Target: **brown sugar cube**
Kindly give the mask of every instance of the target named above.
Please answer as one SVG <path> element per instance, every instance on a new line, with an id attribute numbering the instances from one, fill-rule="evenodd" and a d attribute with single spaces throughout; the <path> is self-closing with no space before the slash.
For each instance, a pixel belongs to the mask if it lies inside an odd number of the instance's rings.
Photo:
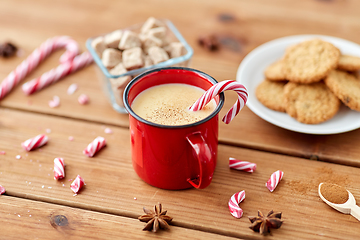
<path id="1" fill-rule="evenodd" d="M 121 30 L 117 30 L 105 35 L 104 40 L 105 45 L 109 48 L 118 48 L 121 38 L 123 34 L 123 31 Z"/>
<path id="2" fill-rule="evenodd" d="M 122 98 L 123 93 L 126 86 L 130 81 L 132 78 L 129 76 L 123 76 L 125 77 L 114 78 L 110 78 L 111 86 L 113 92 L 117 103 L 121 106 L 124 106 Z"/>
<path id="3" fill-rule="evenodd" d="M 158 38 L 162 40 L 165 39 L 166 35 L 166 31 L 167 32 L 165 27 L 156 27 L 158 28 L 153 28 L 148 31 L 147 34 L 148 36 L 152 36 Z"/>
<path id="4" fill-rule="evenodd" d="M 104 42 L 104 38 L 100 36 L 101 37 L 98 37 L 93 40 L 92 39 L 91 45 L 92 47 L 95 51 L 99 57 L 101 57 L 103 52 L 106 48 L 106 46 Z"/>
<path id="5" fill-rule="evenodd" d="M 173 42 L 168 45 L 169 47 L 169 52 L 170 58 L 174 58 L 179 57 L 185 55 L 187 51 L 186 50 L 184 46 L 181 42 Z"/>
<path id="6" fill-rule="evenodd" d="M 129 76 L 125 76 L 117 78 L 110 78 L 111 87 L 114 94 L 116 100 L 119 105 L 123 106 L 123 103 L 122 98 L 123 92 L 126 86 L 132 78 L 128 75 Z M 113 75 L 120 75 L 126 73 L 127 71 L 122 63 L 120 63 L 108 72 Z"/>
<path id="7" fill-rule="evenodd" d="M 159 47 L 155 46 L 149 48 L 148 53 L 149 57 L 150 57 L 154 64 L 157 64 L 161 62 L 165 61 L 169 59 L 169 57 L 165 50 Z"/>
<path id="8" fill-rule="evenodd" d="M 164 42 L 160 39 L 152 36 L 147 36 L 143 39 L 142 44 L 142 46 L 145 53 L 148 53 L 148 49 L 153 46 L 156 46 L 161 47 L 163 43 Z"/>
<path id="9" fill-rule="evenodd" d="M 144 67 L 146 67 L 150 66 L 154 64 L 150 57 L 151 56 L 146 55 L 144 58 Z"/>
<path id="10" fill-rule="evenodd" d="M 143 53 L 142 49 L 140 47 L 136 47 L 134 48 L 128 49 L 124 51 L 123 52 L 123 61 L 124 67 L 128 70 L 130 70 L 143 67 L 144 66 Z"/>
<path id="11" fill-rule="evenodd" d="M 110 68 L 114 67 L 115 66 L 120 63 L 122 59 L 122 55 L 121 51 L 112 48 L 108 48 L 104 50 L 102 56 L 102 61 L 105 67 Z"/>
<path id="12" fill-rule="evenodd" d="M 118 49 L 124 50 L 137 47 L 141 47 L 141 41 L 139 37 L 136 33 L 127 30 L 127 31 L 124 32 L 119 43 Z"/>
<path id="13" fill-rule="evenodd" d="M 120 75 L 126 73 L 127 71 L 123 64 L 124 63 L 120 63 L 118 64 L 108 72 L 111 74 L 114 75 Z"/>
<path id="14" fill-rule="evenodd" d="M 164 25 L 161 21 L 154 18 L 155 17 L 151 17 L 149 18 L 148 18 L 146 22 L 145 22 L 141 28 L 141 33 L 145 33 L 151 29 L 154 28 L 162 26 L 164 26 Z"/>

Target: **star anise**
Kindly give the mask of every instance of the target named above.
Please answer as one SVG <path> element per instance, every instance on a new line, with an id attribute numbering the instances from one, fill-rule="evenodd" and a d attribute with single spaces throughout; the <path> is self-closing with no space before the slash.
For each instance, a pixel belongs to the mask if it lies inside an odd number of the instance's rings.
<path id="1" fill-rule="evenodd" d="M 3 57 L 7 58 L 9 57 L 13 57 L 11 56 L 15 55 L 16 51 L 17 51 L 17 47 L 11 43 L 9 42 L 5 42 L 7 43 L 0 44 L 0 56 Z"/>
<path id="2" fill-rule="evenodd" d="M 283 222 L 281 219 L 282 212 L 273 213 L 275 212 L 272 209 L 265 217 L 262 212 L 258 210 L 258 216 L 253 216 L 249 217 L 249 219 L 252 224 L 250 227 L 253 231 L 258 232 L 263 235 L 265 235 L 270 232 L 270 228 L 272 228 L 276 229 L 280 228 Z"/>
<path id="3" fill-rule="evenodd" d="M 154 207 L 154 211 L 150 210 L 149 210 L 144 207 L 143 210 L 145 213 L 145 215 L 140 216 L 138 219 L 143 222 L 147 223 L 144 228 L 143 230 L 146 230 L 156 232 L 160 229 L 167 229 L 169 228 L 169 224 L 172 220 L 172 218 L 171 217 L 166 215 L 167 211 L 162 211 L 162 206 L 160 202 L 159 205 L 155 205 Z"/>

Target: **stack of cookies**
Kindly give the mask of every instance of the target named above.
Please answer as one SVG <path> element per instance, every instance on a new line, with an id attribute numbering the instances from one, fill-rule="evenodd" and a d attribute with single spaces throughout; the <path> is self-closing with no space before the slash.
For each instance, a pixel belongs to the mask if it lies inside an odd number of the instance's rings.
<path id="1" fill-rule="evenodd" d="M 308 40 L 287 48 L 283 58 L 273 63 L 267 67 L 264 73 L 266 78 L 256 89 L 256 96 L 261 103 L 267 107 L 276 111 L 285 112 L 298 121 L 307 124 L 317 124 L 328 120 L 335 116 L 339 109 L 342 102 L 352 110 L 360 111 L 360 79 L 357 74 L 360 69 L 360 58 L 358 57 L 341 54 L 340 50 L 330 43 L 319 39 Z"/>

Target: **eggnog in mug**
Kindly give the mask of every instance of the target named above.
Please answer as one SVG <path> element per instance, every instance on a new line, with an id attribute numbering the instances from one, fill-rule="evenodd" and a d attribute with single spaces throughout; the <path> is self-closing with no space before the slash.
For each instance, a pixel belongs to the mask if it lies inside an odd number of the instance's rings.
<path id="1" fill-rule="evenodd" d="M 132 103 L 131 107 L 136 114 L 146 120 L 155 123 L 163 125 L 185 125 L 197 122 L 207 117 L 215 110 L 216 106 L 215 100 L 211 100 L 202 110 L 196 111 L 190 111 L 189 108 L 193 103 L 200 98 L 205 91 L 201 88 L 186 84 L 178 83 L 170 83 L 168 84 L 157 85 L 149 88 L 138 94 Z"/>

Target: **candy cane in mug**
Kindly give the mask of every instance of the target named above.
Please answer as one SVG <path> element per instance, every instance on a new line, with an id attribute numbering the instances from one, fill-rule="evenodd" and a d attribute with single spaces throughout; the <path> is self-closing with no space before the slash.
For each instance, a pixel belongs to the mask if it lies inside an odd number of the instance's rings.
<path id="1" fill-rule="evenodd" d="M 60 56 L 60 62 L 63 63 L 67 62 L 73 59 L 79 53 L 79 49 L 78 45 L 76 41 L 67 36 L 60 36 L 58 37 L 50 38 L 40 45 L 40 47 L 34 50 L 24 61 L 1 82 L 0 87 L 0 100 L 6 96 L 15 86 L 29 74 L 47 57 L 56 50 L 60 48 L 65 48 L 66 52 Z"/>
<path id="2" fill-rule="evenodd" d="M 239 203 L 243 201 L 245 198 L 245 190 L 238 192 L 234 194 L 233 194 L 228 203 L 229 209 L 231 214 L 236 218 L 241 218 L 243 214 L 243 210 L 239 207 Z"/>
<path id="3" fill-rule="evenodd" d="M 192 111 L 196 111 L 200 110 L 208 103 L 219 94 L 227 90 L 232 90 L 236 92 L 238 96 L 238 98 L 236 102 L 223 118 L 222 121 L 227 124 L 231 122 L 234 118 L 241 110 L 245 105 L 247 101 L 248 95 L 247 89 L 241 84 L 235 81 L 231 80 L 225 80 L 214 85 L 203 94 L 203 95 L 188 109 Z"/>

